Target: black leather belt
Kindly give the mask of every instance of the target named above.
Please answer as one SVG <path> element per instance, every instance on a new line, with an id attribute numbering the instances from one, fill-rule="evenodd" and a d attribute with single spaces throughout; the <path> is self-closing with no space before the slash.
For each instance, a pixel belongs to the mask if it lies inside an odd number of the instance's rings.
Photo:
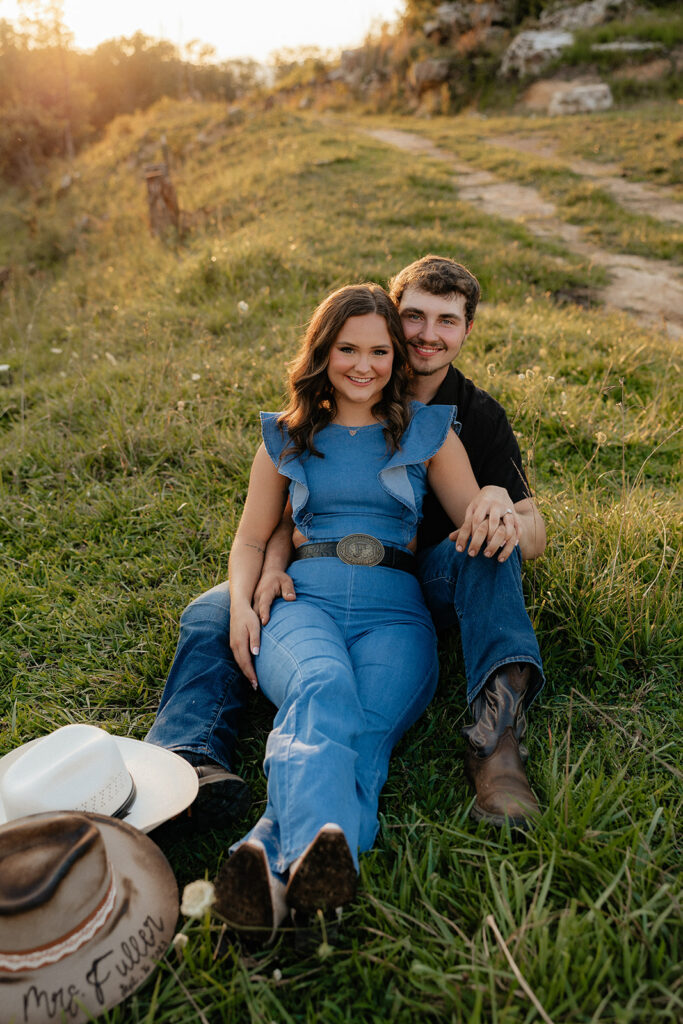
<path id="1" fill-rule="evenodd" d="M 308 543 L 296 549 L 292 560 L 323 557 L 336 557 L 347 564 L 388 567 L 416 574 L 415 556 L 397 548 L 384 546 L 377 538 L 364 534 L 350 534 L 338 541 Z"/>

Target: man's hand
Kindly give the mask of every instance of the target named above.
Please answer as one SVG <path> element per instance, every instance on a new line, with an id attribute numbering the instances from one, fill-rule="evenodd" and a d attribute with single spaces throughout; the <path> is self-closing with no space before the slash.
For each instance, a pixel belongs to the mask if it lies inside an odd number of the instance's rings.
<path id="1" fill-rule="evenodd" d="M 230 646 L 238 666 L 255 691 L 258 685 L 252 657 L 258 654 L 260 649 L 260 629 L 261 625 L 258 615 L 249 605 L 235 604 L 231 607 L 230 620 Z"/>
<path id="2" fill-rule="evenodd" d="M 448 536 L 455 543 L 458 551 L 464 551 L 470 540 L 468 554 L 472 557 L 477 556 L 485 543 L 484 552 L 486 557 L 497 556 L 499 562 L 505 562 L 519 541 L 520 533 L 519 519 L 508 491 L 504 488 L 493 485 L 486 485 L 467 508 L 464 520 L 460 528 Z"/>
<path id="3" fill-rule="evenodd" d="M 264 570 L 255 589 L 252 605 L 262 625 L 266 625 L 270 617 L 270 610 L 273 602 L 276 598 L 280 597 L 291 602 L 296 599 L 295 588 L 289 575 L 282 570 Z"/>

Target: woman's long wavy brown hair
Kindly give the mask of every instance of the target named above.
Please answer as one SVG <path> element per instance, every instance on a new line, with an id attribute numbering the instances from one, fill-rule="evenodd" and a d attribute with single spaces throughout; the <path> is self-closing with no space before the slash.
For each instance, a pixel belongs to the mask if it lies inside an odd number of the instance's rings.
<path id="1" fill-rule="evenodd" d="M 390 451 L 395 452 L 410 421 L 408 388 L 410 375 L 406 343 L 398 311 L 386 291 L 379 285 L 369 283 L 342 287 L 327 297 L 316 309 L 309 323 L 298 354 L 288 367 L 289 405 L 277 421 L 288 428 L 290 440 L 281 457 L 301 455 L 307 451 L 314 455 L 321 456 L 315 447 L 315 434 L 332 421 L 337 410 L 334 392 L 327 375 L 330 351 L 339 333 L 349 318 L 375 313 L 384 318 L 394 349 L 394 356 L 391 376 L 379 400 L 372 409 L 373 414 L 385 423 L 384 432 Z"/>

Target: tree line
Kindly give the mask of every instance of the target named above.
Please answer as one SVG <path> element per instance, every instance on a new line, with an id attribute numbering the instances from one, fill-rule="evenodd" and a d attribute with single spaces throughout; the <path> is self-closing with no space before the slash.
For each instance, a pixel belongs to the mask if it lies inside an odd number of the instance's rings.
<path id="1" fill-rule="evenodd" d="M 28 185 L 38 182 L 42 163 L 54 156 L 72 157 L 76 151 L 99 134 L 106 124 L 118 115 L 144 109 L 162 97 L 216 99 L 231 102 L 260 82 L 261 68 L 255 61 L 246 59 L 215 63 L 213 48 L 193 41 L 181 51 L 168 41 L 153 39 L 139 32 L 131 36 L 107 40 L 90 53 L 76 50 L 62 18 L 61 0 L 21 0 L 22 19 L 16 24 L 0 19 L 0 178 Z"/>

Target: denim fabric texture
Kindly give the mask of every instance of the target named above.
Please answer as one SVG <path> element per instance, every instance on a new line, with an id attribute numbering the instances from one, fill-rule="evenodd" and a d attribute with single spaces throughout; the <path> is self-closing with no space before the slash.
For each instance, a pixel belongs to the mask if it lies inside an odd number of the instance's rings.
<path id="1" fill-rule="evenodd" d="M 282 454 L 289 441 L 288 433 L 279 428 L 276 413 L 261 413 L 262 432 L 266 449 L 277 469 L 291 480 L 289 490 L 295 525 L 309 542 L 336 540 L 351 533 L 367 533 L 377 537 L 386 545 L 404 547 L 415 537 L 422 512 L 422 502 L 427 489 L 426 463 L 442 446 L 451 426 L 455 410 L 449 406 L 427 406 L 413 401 L 411 422 L 403 436 L 399 450 L 389 454 L 382 426 L 377 424 L 351 430 L 346 427 L 331 423 L 315 435 L 315 445 L 324 458 L 307 453 L 301 457 Z"/>
<path id="2" fill-rule="evenodd" d="M 232 772 L 234 764 L 234 752 L 241 716 L 248 698 L 249 685 L 236 664 L 229 644 L 230 586 L 227 581 L 201 594 L 181 614 L 178 644 L 154 723 L 144 739 L 179 753 L 191 753 L 193 763 L 216 762 Z"/>
<path id="3" fill-rule="evenodd" d="M 536 668 L 535 678 L 525 698 L 527 707 L 540 691 L 544 683 L 542 663 L 537 640 L 524 603 L 521 574 L 521 555 L 517 547 L 503 564 L 495 558 L 486 558 L 483 552 L 472 558 L 466 551 L 458 552 L 453 542 L 446 538 L 441 543 L 418 552 L 418 572 L 426 602 L 437 630 L 459 623 L 467 683 L 467 700 L 470 705 L 490 676 L 503 665 L 518 662 L 529 663 Z"/>
<path id="4" fill-rule="evenodd" d="M 386 781 L 391 751 L 402 734 L 417 719 L 434 695 L 438 674 L 435 631 L 415 577 L 395 569 L 347 565 L 332 557 L 295 562 L 290 571 L 297 593 L 297 602 L 276 601 L 269 623 L 262 629 L 260 654 L 254 659 L 260 687 L 278 709 L 267 744 L 264 766 L 268 781 L 268 802 L 262 818 L 245 838 L 262 838 L 273 871 L 281 875 L 328 821 L 342 826 L 356 865 L 358 852 L 370 849 L 376 836 L 379 792 Z"/>
<path id="5" fill-rule="evenodd" d="M 372 846 L 377 832 L 377 805 L 394 744 L 425 708 L 435 691 L 438 671 L 434 628 L 460 622 L 470 702 L 494 669 L 511 662 L 530 662 L 538 669 L 536 693 L 543 681 L 540 654 L 523 601 L 519 551 L 502 564 L 481 554 L 472 559 L 447 539 L 418 555 L 419 580 L 404 571 L 380 567 L 350 566 L 334 558 L 316 558 L 293 563 L 289 569 L 297 595 L 296 602 L 275 601 L 255 662 L 259 685 L 278 709 L 267 745 L 264 765 L 268 780 L 268 802 L 262 818 L 247 836 L 262 839 L 273 872 L 282 875 L 325 823 L 333 822 L 343 827 L 353 857 Z M 427 485 L 423 463 L 439 449 L 452 425 L 453 408 L 414 404 L 414 418 L 398 453 L 388 453 L 381 426 L 355 429 L 330 425 L 316 435 L 316 444 L 326 457 L 279 458 L 287 439 L 281 435 L 273 414 L 262 414 L 264 440 L 271 458 L 289 480 L 298 529 L 311 541 L 338 539 L 349 532 L 370 532 L 386 545 L 404 546 L 415 534 Z M 229 649 L 229 589 L 224 583 L 195 600 L 182 615 L 178 649 L 148 741 L 232 767 L 238 714 L 245 701 L 246 687 Z"/>
<path id="6" fill-rule="evenodd" d="M 475 559 L 456 551 L 454 544 L 447 539 L 418 553 L 418 572 L 423 594 L 437 630 L 459 624 L 467 679 L 467 699 L 470 704 L 491 674 L 506 663 L 528 662 L 538 670 L 537 685 L 529 694 L 528 703 L 538 694 L 543 681 L 542 663 L 536 638 L 524 604 L 521 580 L 521 559 L 516 551 L 504 564 L 478 555 Z M 198 596 L 181 615 L 179 641 L 154 724 L 145 739 L 179 752 L 192 751 L 233 771 L 234 753 L 241 712 L 245 706 L 249 688 L 235 662 L 229 644 L 230 595 L 227 581 Z M 294 563 L 289 572 L 303 563 Z"/>

